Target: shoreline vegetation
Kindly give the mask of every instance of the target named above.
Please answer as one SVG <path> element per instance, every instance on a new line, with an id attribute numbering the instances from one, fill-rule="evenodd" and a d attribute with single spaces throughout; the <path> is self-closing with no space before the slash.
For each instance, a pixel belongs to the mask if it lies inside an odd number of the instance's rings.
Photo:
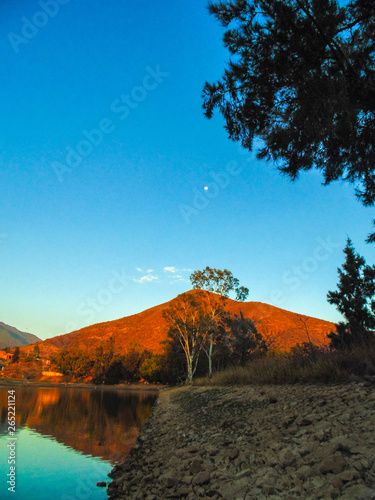
<path id="1" fill-rule="evenodd" d="M 28 381 L 17 379 L 0 379 L 0 387 L 39 387 L 72 388 L 98 389 L 113 390 L 124 390 L 147 391 L 158 391 L 166 386 L 162 385 L 152 384 L 145 384 L 141 383 L 137 384 L 127 384 L 105 385 L 106 384 L 97 385 L 87 382 L 88 383 L 70 382 L 61 382 L 35 381 Z"/>
<path id="2" fill-rule="evenodd" d="M 333 349 L 328 346 L 317 346 L 312 343 L 306 342 L 294 346 L 288 351 L 269 350 L 265 352 L 255 353 L 254 357 L 247 360 L 243 363 L 234 363 L 215 370 L 210 379 L 207 375 L 207 368 L 204 362 L 192 380 L 193 385 L 216 385 L 223 386 L 227 385 L 292 384 L 304 383 L 309 384 L 320 384 L 347 383 L 353 381 L 365 381 L 375 383 L 375 338 L 371 338 L 342 349 Z M 31 377 L 28 363 L 21 361 L 9 364 L 5 371 L 0 372 L 0 385 L 8 383 L 30 385 L 36 384 L 60 387 L 64 386 L 105 387 L 148 389 L 152 388 L 157 389 L 167 386 L 178 386 L 188 381 L 186 377 L 186 367 L 182 358 L 177 356 L 174 361 L 176 372 L 171 379 L 155 376 L 160 369 L 160 354 L 156 365 L 152 365 L 152 358 L 147 358 L 146 362 L 150 361 L 149 372 L 142 379 L 138 367 L 143 356 L 142 352 L 134 351 L 132 355 L 135 361 L 133 371 L 128 370 L 123 373 L 119 372 L 115 377 L 103 377 L 98 380 L 93 380 L 94 377 L 67 375 L 61 377 L 42 375 L 39 369 L 35 369 Z M 41 362 L 32 361 L 32 366 L 37 367 Z M 115 360 L 116 367 L 120 362 Z M 124 378 L 130 373 L 129 379 Z M 108 373 L 112 372 L 110 367 Z"/>
<path id="3" fill-rule="evenodd" d="M 266 356 L 251 361 L 245 366 L 234 366 L 220 372 L 214 373 L 211 379 L 207 377 L 197 379 L 194 385 L 216 385 L 220 386 L 231 385 L 250 385 L 273 384 L 277 385 L 292 384 L 343 384 L 354 381 L 361 382 L 375 383 L 375 340 L 363 342 L 346 349 L 340 350 L 333 350 L 329 348 L 320 348 L 312 344 L 306 343 L 293 347 L 290 352 L 284 353 L 271 352 Z"/>
<path id="4" fill-rule="evenodd" d="M 375 384 L 353 383 L 337 385 L 266 385 L 235 387 L 203 387 L 189 386 L 161 390 L 152 415 L 123 464 L 117 465 L 109 475 L 112 479 L 108 487 L 109 500 L 136 499 L 157 500 L 161 498 L 178 498 L 192 500 L 197 498 L 252 499 L 284 498 L 289 500 L 300 499 L 333 498 L 367 500 L 374 499 L 375 492 Z"/>

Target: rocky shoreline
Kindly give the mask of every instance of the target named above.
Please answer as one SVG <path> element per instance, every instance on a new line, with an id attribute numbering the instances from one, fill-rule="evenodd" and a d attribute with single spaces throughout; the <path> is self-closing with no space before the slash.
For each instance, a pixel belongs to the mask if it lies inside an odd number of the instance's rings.
<path id="1" fill-rule="evenodd" d="M 190 499 L 203 498 L 236 500 L 265 499 L 329 499 L 333 498 L 367 500 L 375 500 L 375 385 L 351 382 L 345 385 L 325 386 L 268 386 L 224 388 L 210 387 L 197 387 L 162 390 L 153 415 L 124 463 L 115 467 L 110 475 L 113 480 L 108 487 L 109 499 L 135 499 L 158 500 L 170 498 Z"/>

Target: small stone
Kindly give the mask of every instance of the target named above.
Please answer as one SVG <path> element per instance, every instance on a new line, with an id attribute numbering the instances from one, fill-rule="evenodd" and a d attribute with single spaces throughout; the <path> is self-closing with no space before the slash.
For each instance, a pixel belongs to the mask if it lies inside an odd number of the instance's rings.
<path id="1" fill-rule="evenodd" d="M 352 467 L 357 471 L 360 473 L 364 471 L 365 469 L 365 468 L 360 460 L 356 460 L 356 461 L 352 463 Z"/>
<path id="2" fill-rule="evenodd" d="M 210 472 L 208 471 L 203 471 L 199 473 L 194 477 L 193 482 L 196 485 L 201 485 L 206 484 L 210 482 Z"/>
<path id="3" fill-rule="evenodd" d="M 325 497 L 323 498 L 333 499 L 338 498 L 340 495 L 340 491 L 337 489 L 332 485 L 328 487 L 327 491 L 326 489 Z"/>
<path id="4" fill-rule="evenodd" d="M 191 446 L 186 449 L 187 453 L 194 454 L 192 453 L 197 453 L 199 450 L 200 449 L 195 446 Z"/>
<path id="5" fill-rule="evenodd" d="M 233 482 L 228 483 L 220 487 L 220 491 L 223 498 L 234 500 L 238 498 L 243 499 L 245 495 L 249 488 L 249 481 L 245 478 L 237 479 Z M 258 487 L 257 490 L 260 495 L 261 491 Z"/>
<path id="6" fill-rule="evenodd" d="M 290 417 L 286 417 L 281 423 L 281 424 L 284 428 L 288 428 L 294 421 L 295 423 L 295 416 L 288 416 Z"/>
<path id="7" fill-rule="evenodd" d="M 178 481 L 175 477 L 169 476 L 165 476 L 161 477 L 163 484 L 168 488 L 172 488 L 177 486 L 178 485 Z"/>
<path id="8" fill-rule="evenodd" d="M 320 463 L 319 469 L 321 473 L 326 474 L 330 472 L 337 474 L 343 471 L 346 464 L 346 462 L 344 458 L 340 455 L 331 455 L 327 457 L 326 457 L 321 464 Z"/>
<path id="9" fill-rule="evenodd" d="M 283 449 L 279 455 L 279 465 L 283 468 L 290 466 L 296 461 L 296 454 L 289 449 Z"/>
<path id="10" fill-rule="evenodd" d="M 106 487 L 107 483 L 104 481 L 99 481 L 101 482 L 97 482 L 96 485 L 98 487 Z"/>
<path id="11" fill-rule="evenodd" d="M 181 478 L 181 482 L 185 484 L 191 484 L 192 480 L 192 477 L 190 476 L 184 476 Z"/>
<path id="12" fill-rule="evenodd" d="M 304 465 L 297 470 L 297 476 L 303 481 L 304 481 L 311 475 L 311 471 L 312 471 L 311 467 Z"/>
<path id="13" fill-rule="evenodd" d="M 239 454 L 239 450 L 235 448 L 233 448 L 229 450 L 228 455 L 229 459 L 233 460 L 237 458 Z"/>
<path id="14" fill-rule="evenodd" d="M 361 484 L 359 484 L 350 487 L 344 491 L 341 497 L 344 500 L 373 500 L 375 496 L 375 489 L 373 489 Z"/>
<path id="15" fill-rule="evenodd" d="M 305 417 L 299 416 L 295 421 L 296 425 L 301 426 L 307 426 L 312 424 L 313 423 L 311 419 Z"/>
<path id="16" fill-rule="evenodd" d="M 194 459 L 191 463 L 189 471 L 190 471 L 190 473 L 194 475 L 202 471 L 202 465 L 201 460 L 197 459 Z"/>
<path id="17" fill-rule="evenodd" d="M 338 476 L 344 483 L 352 481 L 358 478 L 359 476 L 358 471 L 346 470 L 341 473 Z"/>
<path id="18" fill-rule="evenodd" d="M 206 491 L 206 493 L 208 497 L 212 497 L 216 495 L 219 495 L 219 492 L 217 490 L 213 489 L 210 489 Z"/>
<path id="19" fill-rule="evenodd" d="M 316 439 L 321 442 L 323 442 L 327 441 L 330 435 L 329 431 L 328 431 L 325 429 L 320 429 L 315 435 Z"/>
<path id="20" fill-rule="evenodd" d="M 341 489 L 343 486 L 343 482 L 340 478 L 339 475 L 336 475 L 331 478 L 331 483 L 334 488 Z"/>
<path id="21" fill-rule="evenodd" d="M 333 455 L 338 451 L 340 450 L 340 446 L 338 443 L 330 442 L 329 443 L 325 443 L 323 444 L 318 452 L 319 455 L 323 458 Z"/>
<path id="22" fill-rule="evenodd" d="M 350 449 L 350 453 L 354 455 L 368 455 L 369 449 L 362 446 L 352 446 Z"/>
<path id="23" fill-rule="evenodd" d="M 338 444 L 340 450 L 351 453 L 351 449 L 355 447 L 355 443 L 350 439 L 346 436 L 343 435 L 332 438 L 330 441 L 330 443 Z"/>
<path id="24" fill-rule="evenodd" d="M 312 479 L 312 484 L 313 484 L 315 488 L 319 488 L 323 487 L 324 483 L 324 479 L 321 477 L 317 476 Z"/>
<path id="25" fill-rule="evenodd" d="M 253 500 L 254 498 L 258 498 L 258 496 L 262 493 L 261 489 L 257 488 L 252 488 L 246 495 L 245 500 Z"/>
<path id="26" fill-rule="evenodd" d="M 291 480 L 289 477 L 285 476 L 283 477 L 282 477 L 280 481 L 277 482 L 278 489 L 285 490 L 289 490 L 291 487 Z"/>
<path id="27" fill-rule="evenodd" d="M 183 486 L 179 488 L 178 487 L 176 494 L 177 494 L 179 498 L 190 494 L 191 492 L 190 488 L 186 487 L 187 486 Z"/>
<path id="28" fill-rule="evenodd" d="M 262 490 L 265 495 L 273 495 L 275 492 L 274 486 L 270 484 L 265 484 L 264 486 L 263 484 Z"/>
<path id="29" fill-rule="evenodd" d="M 207 451 L 210 456 L 214 456 L 218 454 L 219 451 L 218 448 L 213 447 L 209 447 L 208 446 Z"/>

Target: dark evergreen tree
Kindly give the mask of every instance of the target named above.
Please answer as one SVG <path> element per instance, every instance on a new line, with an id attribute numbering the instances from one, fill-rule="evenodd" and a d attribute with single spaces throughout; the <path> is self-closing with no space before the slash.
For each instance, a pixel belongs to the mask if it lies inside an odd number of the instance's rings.
<path id="1" fill-rule="evenodd" d="M 331 347 L 337 348 L 350 346 L 351 344 L 360 342 L 373 336 L 375 329 L 375 266 L 367 266 L 364 259 L 355 250 L 350 239 L 348 239 L 344 252 L 346 258 L 342 269 L 338 268 L 339 279 L 338 290 L 328 292 L 327 297 L 329 303 L 336 305 L 338 310 L 344 317 L 346 321 L 338 324 L 336 328 L 337 332 L 332 332 L 328 336 L 331 340 Z"/>
<path id="2" fill-rule="evenodd" d="M 365 205 L 373 205 L 375 200 L 375 3 L 371 0 L 353 0 L 343 7 L 337 0 L 229 0 L 209 2 L 209 10 L 225 26 L 230 28 L 224 33 L 224 42 L 233 57 L 222 78 L 214 84 L 206 83 L 203 93 L 203 106 L 207 117 L 211 117 L 217 107 L 224 117 L 229 138 L 241 142 L 244 148 L 252 150 L 255 138 L 262 141 L 257 157 L 276 161 L 280 169 L 294 180 L 300 171 L 317 168 L 322 171 L 326 185 L 335 180 L 345 180 L 354 184 L 357 195 Z M 375 235 L 370 235 L 367 241 L 375 241 Z"/>
<path id="3" fill-rule="evenodd" d="M 178 338 L 177 338 L 172 334 L 165 340 L 161 342 L 164 352 L 162 356 L 162 367 L 163 365 L 162 376 L 160 381 L 164 383 L 173 384 L 181 383 L 186 380 L 187 376 L 186 361 L 186 355 Z"/>
<path id="4" fill-rule="evenodd" d="M 14 352 L 13 355 L 12 359 L 12 363 L 18 363 L 20 360 L 20 351 L 19 347 L 16 347 Z"/>
<path id="5" fill-rule="evenodd" d="M 258 332 L 254 323 L 251 319 L 244 318 L 242 312 L 240 312 L 240 316 L 227 313 L 224 320 L 224 323 L 227 330 L 226 343 L 229 350 L 229 362 L 234 365 L 244 366 L 249 361 L 255 357 L 265 354 L 267 350 L 267 346 L 260 333 Z"/>
<path id="6" fill-rule="evenodd" d="M 141 377 L 140 371 L 140 367 L 144 361 L 153 355 L 148 351 L 142 348 L 141 345 L 136 342 L 132 342 L 129 346 L 127 351 L 121 360 L 123 367 L 123 378 L 127 381 L 133 382 L 139 380 Z"/>
<path id="7" fill-rule="evenodd" d="M 112 363 L 116 360 L 115 355 L 115 342 L 113 337 L 111 337 L 104 343 L 96 348 L 94 357 L 93 374 L 93 383 L 95 384 L 106 383 L 106 375 Z"/>

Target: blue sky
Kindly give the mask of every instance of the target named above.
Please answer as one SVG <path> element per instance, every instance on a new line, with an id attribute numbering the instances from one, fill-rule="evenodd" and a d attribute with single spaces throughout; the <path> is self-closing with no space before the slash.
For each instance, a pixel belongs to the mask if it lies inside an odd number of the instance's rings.
<path id="1" fill-rule="evenodd" d="M 0 5 L 0 57 L 3 67 L 0 89 L 1 108 L 0 161 L 1 196 L 0 201 L 0 321 L 45 338 L 97 323 L 133 314 L 163 302 L 190 288 L 189 273 L 207 266 L 230 269 L 250 291 L 249 300 L 265 302 L 300 313 L 335 321 L 340 319 L 336 309 L 325 301 L 327 292 L 336 288 L 338 266 L 342 265 L 346 237 L 350 235 L 357 251 L 373 264 L 375 247 L 364 243 L 375 211 L 360 205 L 349 186 L 338 182 L 324 188 L 319 172 L 306 173 L 294 184 L 280 174 L 273 164 L 258 161 L 227 138 L 220 115 L 209 121 L 203 116 L 201 94 L 204 82 L 218 80 L 229 57 L 222 43 L 223 28 L 208 13 L 205 0 L 178 2 L 171 0 L 111 0 L 5 1 Z"/>

